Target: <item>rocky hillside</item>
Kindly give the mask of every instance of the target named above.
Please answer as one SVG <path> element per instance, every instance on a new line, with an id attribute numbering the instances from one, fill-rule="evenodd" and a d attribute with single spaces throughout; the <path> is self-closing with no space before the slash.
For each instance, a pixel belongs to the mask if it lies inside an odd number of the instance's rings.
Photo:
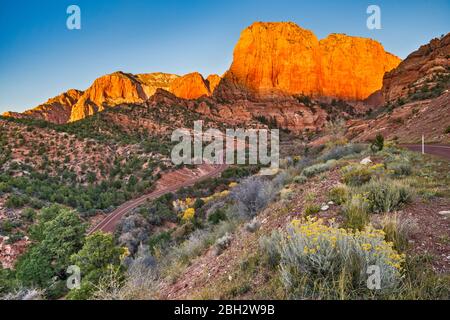
<path id="1" fill-rule="evenodd" d="M 198 73 L 192 73 L 181 77 L 177 75 L 161 73 L 139 74 L 135 75 L 119 71 L 96 79 L 92 85 L 85 91 L 71 90 L 61 95 L 51 99 L 44 104 L 21 113 L 13 112 L 7 112 L 2 115 L 8 117 L 44 120 L 58 124 L 63 124 L 80 120 L 111 107 L 124 104 L 142 103 L 155 94 L 157 89 L 162 89 L 171 92 L 180 98 L 187 99 L 196 99 L 204 95 L 209 96 L 220 81 L 220 76 L 216 75 L 211 75 L 206 79 Z"/>
<path id="2" fill-rule="evenodd" d="M 48 121 L 54 123 L 61 124 L 66 123 L 70 119 L 71 113 L 73 107 L 77 102 L 83 94 L 83 92 L 78 90 L 71 89 L 64 93 L 60 95 L 50 99 L 45 103 L 33 109 L 26 111 L 22 113 L 12 112 L 7 112 L 3 115 L 7 117 L 22 118 L 31 118 L 35 119 Z"/>
<path id="3" fill-rule="evenodd" d="M 450 51 L 450 33 L 441 38 L 432 40 L 429 44 L 423 46 L 409 56 L 395 69 L 385 75 L 382 90 L 382 100 L 386 101 L 385 105 L 374 112 L 368 112 L 366 119 L 353 119 L 348 122 L 348 137 L 360 141 L 367 141 L 372 139 L 378 134 L 382 134 L 387 138 L 397 140 L 402 143 L 416 143 L 420 142 L 423 134 L 427 143 L 450 143 Z"/>
<path id="4" fill-rule="evenodd" d="M 367 98 L 370 94 L 381 88 L 384 73 L 393 69 L 400 63 L 400 59 L 385 51 L 380 43 L 373 40 L 339 34 L 333 34 L 320 41 L 311 31 L 303 29 L 293 23 L 266 23 L 258 22 L 243 31 L 239 41 L 235 48 L 233 62 L 225 77 L 224 85 L 220 94 L 229 98 L 243 90 L 244 96 L 253 95 L 260 97 L 271 97 L 281 95 L 303 94 L 310 96 L 324 96 L 352 100 L 359 100 Z"/>
<path id="5" fill-rule="evenodd" d="M 383 82 L 383 87 L 382 92 L 386 102 L 393 102 L 399 99 L 406 99 L 414 95 L 418 96 L 421 93 L 426 93 L 436 87 L 446 89 L 445 86 L 441 86 L 442 77 L 450 75 L 450 32 L 447 35 L 439 39 L 433 39 L 430 43 L 423 46 L 411 54 L 395 69 L 385 75 Z"/>

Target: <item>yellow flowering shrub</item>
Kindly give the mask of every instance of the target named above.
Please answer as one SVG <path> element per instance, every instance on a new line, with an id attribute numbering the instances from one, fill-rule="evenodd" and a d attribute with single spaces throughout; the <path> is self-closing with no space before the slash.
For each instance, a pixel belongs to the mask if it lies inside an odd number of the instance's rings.
<path id="1" fill-rule="evenodd" d="M 207 203 L 214 200 L 228 196 L 230 193 L 230 191 L 228 190 L 224 190 L 224 191 L 216 193 L 212 195 L 207 197 L 201 198 L 205 203 Z"/>
<path id="2" fill-rule="evenodd" d="M 179 212 L 183 212 L 187 209 L 194 206 L 196 199 L 194 198 L 187 198 L 184 200 L 178 199 L 174 201 L 172 203 L 175 210 Z"/>
<path id="3" fill-rule="evenodd" d="M 235 182 L 231 182 L 229 185 L 229 188 L 233 188 L 237 186 L 239 184 Z"/>
<path id="4" fill-rule="evenodd" d="M 385 292 L 396 288 L 401 278 L 405 256 L 395 250 L 392 243 L 385 241 L 384 231 L 375 229 L 370 226 L 361 231 L 354 231 L 327 225 L 322 220 L 308 217 L 305 221 L 294 220 L 287 235 L 282 237 L 278 246 L 279 254 L 279 266 L 281 274 L 281 279 L 287 290 L 298 298 L 307 297 L 311 298 L 309 290 L 317 290 L 317 286 L 320 282 L 326 287 L 345 280 L 345 289 L 352 293 L 353 291 L 372 293 L 367 287 L 368 271 L 369 266 L 377 266 L 380 270 L 381 292 Z M 341 294 L 337 292 L 327 293 L 335 298 Z"/>
<path id="5" fill-rule="evenodd" d="M 185 210 L 182 216 L 182 220 L 185 221 L 189 221 L 194 219 L 195 213 L 195 209 L 193 208 L 189 208 Z"/>
<path id="6" fill-rule="evenodd" d="M 346 166 L 342 169 L 343 179 L 345 183 L 351 186 L 359 186 L 364 184 L 368 182 L 372 179 L 378 177 L 382 177 L 389 173 L 385 168 L 384 164 L 380 163 L 379 164 L 375 164 L 368 167 L 364 165 L 358 164 L 354 164 Z"/>

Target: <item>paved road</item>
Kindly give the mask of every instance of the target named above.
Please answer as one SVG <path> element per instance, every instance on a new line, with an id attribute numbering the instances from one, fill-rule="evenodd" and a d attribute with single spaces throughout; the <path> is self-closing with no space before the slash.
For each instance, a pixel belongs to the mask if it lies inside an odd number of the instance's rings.
<path id="1" fill-rule="evenodd" d="M 117 224 L 123 216 L 135 208 L 143 204 L 148 200 L 152 200 L 162 196 L 163 195 L 169 193 L 174 192 L 181 188 L 190 186 L 200 181 L 217 176 L 227 168 L 227 165 L 218 165 L 214 170 L 202 176 L 193 178 L 183 182 L 175 184 L 166 188 L 159 190 L 155 191 L 151 193 L 129 201 L 125 203 L 112 212 L 104 219 L 87 233 L 89 235 L 97 231 L 102 231 L 108 233 L 113 233 Z"/>
<path id="2" fill-rule="evenodd" d="M 446 158 L 450 160 L 450 145 L 425 145 L 425 153 L 434 155 Z M 402 146 L 406 148 L 413 151 L 422 152 L 422 145 L 404 145 Z"/>

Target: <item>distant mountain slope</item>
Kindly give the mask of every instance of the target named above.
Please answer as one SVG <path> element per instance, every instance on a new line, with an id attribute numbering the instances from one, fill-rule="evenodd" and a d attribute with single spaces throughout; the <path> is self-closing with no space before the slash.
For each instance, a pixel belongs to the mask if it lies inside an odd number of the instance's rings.
<path id="1" fill-rule="evenodd" d="M 386 102 L 394 102 L 399 99 L 419 99 L 423 97 L 429 98 L 433 97 L 429 93 L 435 89 L 435 96 L 444 90 L 448 88 L 448 77 L 447 80 L 447 86 L 442 84 L 446 80 L 441 78 L 450 75 L 450 33 L 439 39 L 433 39 L 429 44 L 422 46 L 416 51 L 412 53 L 395 69 L 385 75 L 383 82 L 383 87 L 382 92 Z"/>
<path id="2" fill-rule="evenodd" d="M 349 137 L 359 141 L 364 141 L 372 139 L 379 133 L 390 139 L 395 139 L 402 143 L 415 143 L 420 142 L 423 134 L 427 142 L 444 143 L 450 143 L 450 33 L 439 39 L 434 39 L 428 44 L 421 47 L 416 51 L 408 56 L 397 68 L 385 75 L 383 87 L 381 91 L 383 98 L 386 102 L 385 106 L 378 110 L 367 119 L 349 120 Z"/>
<path id="3" fill-rule="evenodd" d="M 53 123 L 60 124 L 66 123 L 70 120 L 71 112 L 73 107 L 81 97 L 83 93 L 82 91 L 72 89 L 60 95 L 50 99 L 45 103 L 33 109 L 28 110 L 22 113 L 12 112 L 7 112 L 3 115 L 7 117 L 24 118 L 29 118 L 48 121 Z"/>

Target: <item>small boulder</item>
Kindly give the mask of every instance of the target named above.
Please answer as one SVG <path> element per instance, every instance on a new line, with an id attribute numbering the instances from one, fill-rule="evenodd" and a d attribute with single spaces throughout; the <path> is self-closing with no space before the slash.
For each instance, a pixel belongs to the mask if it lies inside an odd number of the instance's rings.
<path id="1" fill-rule="evenodd" d="M 329 210 L 330 206 L 329 208 L 329 205 L 323 205 L 321 208 L 322 211 L 326 211 Z"/>
<path id="2" fill-rule="evenodd" d="M 372 161 L 370 157 L 366 157 L 368 158 L 363 158 L 365 159 L 361 160 L 360 164 L 363 165 L 368 165 L 372 163 Z"/>
<path id="3" fill-rule="evenodd" d="M 446 217 L 450 218 L 450 211 L 440 211 L 439 214 Z"/>

